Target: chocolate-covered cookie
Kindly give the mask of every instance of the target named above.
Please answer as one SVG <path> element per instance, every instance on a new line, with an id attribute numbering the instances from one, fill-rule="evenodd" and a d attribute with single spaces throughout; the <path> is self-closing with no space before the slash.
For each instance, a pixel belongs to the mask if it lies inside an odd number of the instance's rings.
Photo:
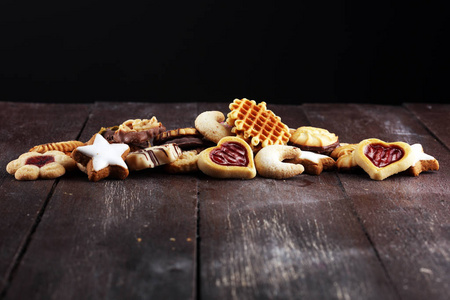
<path id="1" fill-rule="evenodd" d="M 190 150 L 209 147 L 215 144 L 203 138 L 203 136 L 197 129 L 193 128 L 181 128 L 167 131 L 161 133 L 155 137 L 154 142 L 155 145 L 161 145 L 165 144 L 174 143 L 184 151 L 188 151 Z"/>

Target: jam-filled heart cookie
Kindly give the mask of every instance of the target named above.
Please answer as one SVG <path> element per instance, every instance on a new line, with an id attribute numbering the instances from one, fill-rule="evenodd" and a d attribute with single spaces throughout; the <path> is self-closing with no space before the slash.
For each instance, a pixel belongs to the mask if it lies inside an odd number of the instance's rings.
<path id="1" fill-rule="evenodd" d="M 249 145 L 242 139 L 237 137 L 224 137 L 219 142 L 217 146 L 206 149 L 200 153 L 197 164 L 200 170 L 204 173 L 212 177 L 221 178 L 232 178 L 251 179 L 256 176 L 256 170 L 253 158 L 253 152 Z"/>
<path id="2" fill-rule="evenodd" d="M 361 141 L 356 148 L 353 154 L 356 163 L 370 175 L 371 179 L 378 180 L 382 180 L 390 176 L 408 169 L 413 163 L 415 157 L 409 144 L 402 142 L 387 143 L 378 139 L 371 138 Z"/>

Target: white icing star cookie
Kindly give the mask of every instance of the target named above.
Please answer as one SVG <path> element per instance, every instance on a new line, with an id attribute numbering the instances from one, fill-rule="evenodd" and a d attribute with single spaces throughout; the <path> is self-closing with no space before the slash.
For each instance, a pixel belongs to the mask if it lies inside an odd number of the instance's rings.
<path id="1" fill-rule="evenodd" d="M 437 160 L 432 156 L 425 153 L 424 154 L 423 148 L 421 144 L 412 144 L 411 147 L 413 154 L 415 158 L 412 164 L 412 166 L 407 169 L 407 173 L 414 176 L 419 176 L 420 173 L 426 171 L 435 171 L 439 170 L 439 164 Z"/>
<path id="2" fill-rule="evenodd" d="M 86 146 L 80 146 L 73 151 L 72 156 L 74 160 L 86 167 L 86 171 L 88 174 L 89 180 L 93 181 L 97 181 L 108 176 L 123 179 L 127 177 L 129 172 L 126 164 L 124 160 L 130 151 L 128 144 L 109 144 L 107 140 L 100 134 L 96 134 L 87 144 Z"/>
<path id="3" fill-rule="evenodd" d="M 326 155 L 316 153 L 309 151 L 302 151 L 300 157 L 292 160 L 287 160 L 287 162 L 298 164 L 302 164 L 304 166 L 306 174 L 314 175 L 318 175 L 322 173 L 322 172 L 326 170 L 330 170 L 334 169 L 335 165 L 335 161 L 330 157 Z"/>

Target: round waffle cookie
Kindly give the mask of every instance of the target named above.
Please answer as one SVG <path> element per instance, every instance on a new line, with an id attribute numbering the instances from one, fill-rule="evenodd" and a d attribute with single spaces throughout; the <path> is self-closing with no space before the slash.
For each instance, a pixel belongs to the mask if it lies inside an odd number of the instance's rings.
<path id="1" fill-rule="evenodd" d="M 286 145 L 288 142 L 291 135 L 288 126 L 281 122 L 280 117 L 276 116 L 271 110 L 266 109 L 266 103 L 262 102 L 258 104 L 253 100 L 244 99 L 236 99 L 231 103 L 229 107 L 231 111 L 227 116 L 227 124 L 232 126 L 232 131 L 237 136 L 245 140 L 251 147 L 255 153 L 264 147 L 270 145 Z"/>

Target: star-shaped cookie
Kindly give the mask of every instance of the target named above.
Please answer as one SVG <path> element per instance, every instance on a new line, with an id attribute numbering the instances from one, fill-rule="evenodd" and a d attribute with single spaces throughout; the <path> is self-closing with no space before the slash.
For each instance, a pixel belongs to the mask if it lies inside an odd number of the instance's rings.
<path id="1" fill-rule="evenodd" d="M 128 168 L 124 160 L 128 154 L 130 150 L 129 146 L 126 144 L 117 143 L 109 144 L 107 140 L 100 134 L 95 134 L 87 144 L 86 146 L 80 146 L 73 151 L 72 156 L 77 162 L 86 167 L 86 171 L 88 175 L 89 180 L 93 181 L 97 181 L 107 177 L 113 177 L 115 178 L 124 179 L 128 176 L 129 172 Z"/>

